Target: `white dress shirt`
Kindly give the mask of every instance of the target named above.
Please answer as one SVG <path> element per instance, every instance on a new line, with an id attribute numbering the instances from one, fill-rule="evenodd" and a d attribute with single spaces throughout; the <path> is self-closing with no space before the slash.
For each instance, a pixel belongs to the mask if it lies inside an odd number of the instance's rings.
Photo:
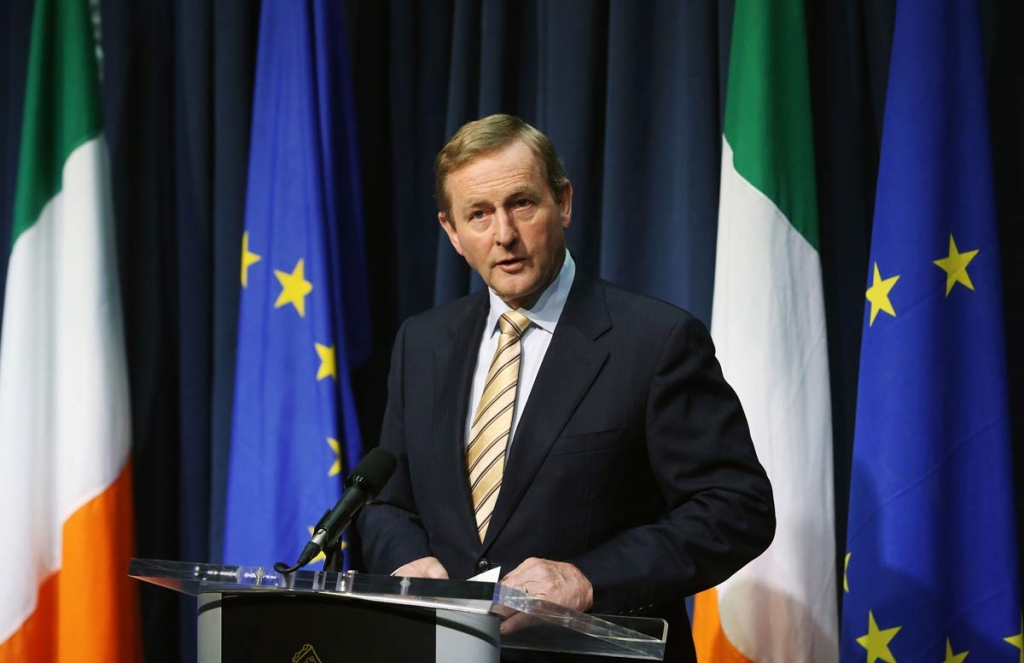
<path id="1" fill-rule="evenodd" d="M 545 290 L 531 308 L 522 308 L 518 310 L 532 322 L 521 338 L 521 361 L 514 414 L 509 442 L 510 448 L 520 418 L 528 399 L 561 314 L 575 276 L 575 264 L 567 249 L 564 262 L 556 278 Z M 500 335 L 498 320 L 503 313 L 513 310 L 489 289 L 490 308 L 480 345 L 469 398 L 469 405 L 465 429 L 465 439 L 468 444 L 472 420 L 482 394 L 487 375 Z"/>

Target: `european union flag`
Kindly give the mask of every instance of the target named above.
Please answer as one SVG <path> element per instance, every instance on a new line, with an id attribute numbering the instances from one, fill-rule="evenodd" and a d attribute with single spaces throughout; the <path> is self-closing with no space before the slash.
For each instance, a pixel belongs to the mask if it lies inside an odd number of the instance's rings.
<path id="1" fill-rule="evenodd" d="M 978 1 L 974 0 L 901 0 L 897 6 L 872 242 L 860 368 L 842 624 L 841 657 L 843 661 L 965 661 L 1024 661 L 1019 585 L 998 244 Z"/>
<path id="2" fill-rule="evenodd" d="M 234 411 L 223 554 L 226 563 L 267 565 L 279 560 L 291 564 L 310 537 L 312 525 L 340 498 L 343 475 L 357 464 L 362 452 L 349 375 L 350 362 L 368 354 L 369 335 L 354 116 L 340 4 L 329 0 L 263 0 L 261 13 L 253 113 L 245 228 L 242 251 L 240 312 Z"/>

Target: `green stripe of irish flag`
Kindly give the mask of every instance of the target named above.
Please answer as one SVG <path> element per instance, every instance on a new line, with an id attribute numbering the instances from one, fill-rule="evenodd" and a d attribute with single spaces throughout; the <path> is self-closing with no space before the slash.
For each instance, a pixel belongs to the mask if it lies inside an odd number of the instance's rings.
<path id="1" fill-rule="evenodd" d="M 743 2 L 737 9 L 734 25 L 727 94 L 725 138 L 734 150 L 734 168 L 744 179 L 770 199 L 788 220 L 816 251 L 819 247 L 812 122 L 803 9 L 803 3 L 798 0 L 768 1 Z"/>
<path id="2" fill-rule="evenodd" d="M 18 176 L 13 227 L 14 243 L 23 231 L 36 222 L 43 207 L 61 188 L 64 163 L 73 150 L 98 134 L 102 128 L 99 98 L 97 66 L 88 3 L 74 0 L 55 2 L 38 2 L 34 20 Z M 61 35 L 56 39 L 48 39 L 52 35 Z"/>

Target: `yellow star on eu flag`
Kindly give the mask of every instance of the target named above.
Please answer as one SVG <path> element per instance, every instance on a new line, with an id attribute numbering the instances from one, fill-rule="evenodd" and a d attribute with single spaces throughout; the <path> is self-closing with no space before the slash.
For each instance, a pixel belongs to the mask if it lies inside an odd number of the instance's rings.
<path id="1" fill-rule="evenodd" d="M 952 234 L 950 234 L 949 247 L 949 256 L 932 262 L 946 272 L 946 289 L 945 293 L 947 297 L 955 284 L 959 283 L 971 290 L 975 290 L 967 271 L 967 266 L 979 252 L 977 249 L 960 253 L 956 245 Z"/>
<path id="2" fill-rule="evenodd" d="M 895 318 L 896 314 L 888 295 L 900 277 L 899 275 L 894 276 L 886 279 L 882 279 L 877 262 L 874 266 L 873 281 L 872 285 L 866 292 L 866 297 L 871 304 L 871 309 L 869 325 L 872 326 L 879 311 L 884 311 Z"/>
<path id="3" fill-rule="evenodd" d="M 340 445 L 337 440 L 333 438 L 328 438 L 327 443 L 333 451 L 335 455 L 335 460 L 330 469 L 328 476 L 337 476 L 341 471 Z"/>
<path id="4" fill-rule="evenodd" d="M 949 638 L 946 639 L 946 651 L 944 663 L 963 663 L 969 653 L 969 651 L 957 654 L 953 653 Z"/>
<path id="5" fill-rule="evenodd" d="M 315 343 L 315 348 L 321 362 L 316 377 L 318 382 L 328 377 L 337 378 L 335 347 L 333 345 L 329 346 Z"/>
<path id="6" fill-rule="evenodd" d="M 1024 615 L 1022 615 L 1021 622 L 1021 630 L 1015 635 L 1004 638 L 1004 641 L 1017 648 L 1020 650 L 1019 662 L 1024 663 Z"/>
<path id="7" fill-rule="evenodd" d="M 313 284 L 304 279 L 304 259 L 299 259 L 292 273 L 288 273 L 281 270 L 275 270 L 275 274 L 283 288 L 274 305 L 276 309 L 291 303 L 302 318 L 305 313 L 305 306 L 304 299 L 313 289 Z"/>
<path id="8" fill-rule="evenodd" d="M 242 261 L 241 266 L 241 283 L 243 288 L 247 288 L 247 276 L 249 267 L 255 264 L 261 260 L 263 257 L 250 251 L 249 246 L 249 232 L 245 231 L 243 234 Z"/>
<path id="9" fill-rule="evenodd" d="M 849 591 L 848 579 L 847 575 L 850 559 L 853 553 L 847 553 L 845 556 L 844 564 L 843 585 L 844 591 L 848 593 Z"/>
<path id="10" fill-rule="evenodd" d="M 879 629 L 871 611 L 869 611 L 869 630 L 867 634 L 856 639 L 857 643 L 867 650 L 867 663 L 875 663 L 878 659 L 890 663 L 896 662 L 889 648 L 889 644 L 902 627 L 896 627 L 885 629 Z"/>

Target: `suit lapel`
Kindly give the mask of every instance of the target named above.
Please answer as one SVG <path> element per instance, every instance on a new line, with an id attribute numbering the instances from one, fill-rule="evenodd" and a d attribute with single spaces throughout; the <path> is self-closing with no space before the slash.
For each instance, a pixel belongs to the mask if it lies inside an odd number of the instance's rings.
<path id="1" fill-rule="evenodd" d="M 549 451 L 607 359 L 607 351 L 593 342 L 611 326 L 600 284 L 578 273 L 516 430 L 504 473 L 500 492 L 483 545 L 485 550 L 498 535 L 522 497 Z"/>
<path id="2" fill-rule="evenodd" d="M 455 498 L 452 503 L 458 521 L 456 525 L 459 535 L 465 537 L 467 547 L 479 545 L 465 461 L 465 429 L 469 397 L 474 369 L 488 309 L 486 290 L 470 298 L 465 307 L 450 318 L 446 329 L 441 333 L 435 349 L 435 374 L 437 379 L 435 392 L 434 445 L 437 456 L 437 486 L 454 486 Z"/>

